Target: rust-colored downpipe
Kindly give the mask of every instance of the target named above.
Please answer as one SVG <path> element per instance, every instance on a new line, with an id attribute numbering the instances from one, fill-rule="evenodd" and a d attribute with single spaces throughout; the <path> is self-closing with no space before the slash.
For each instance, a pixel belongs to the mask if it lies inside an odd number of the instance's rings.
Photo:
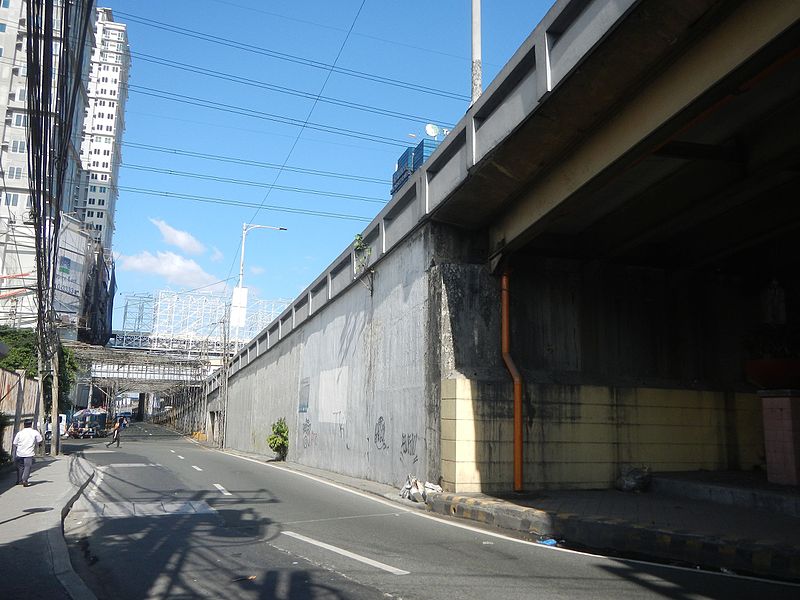
<path id="1" fill-rule="evenodd" d="M 522 401 L 523 381 L 510 353 L 510 295 L 509 291 L 510 275 L 509 269 L 505 269 L 501 277 L 501 349 L 504 362 L 513 380 L 513 454 L 514 492 L 523 492 L 523 430 Z"/>

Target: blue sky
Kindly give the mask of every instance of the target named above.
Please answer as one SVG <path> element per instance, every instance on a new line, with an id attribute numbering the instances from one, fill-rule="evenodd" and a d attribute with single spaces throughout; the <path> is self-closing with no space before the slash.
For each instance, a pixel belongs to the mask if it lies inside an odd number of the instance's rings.
<path id="1" fill-rule="evenodd" d="M 384 2 L 357 0 L 320 1 L 290 0 L 108 0 L 97 5 L 113 8 L 116 21 L 127 23 L 132 59 L 114 244 L 119 293 L 196 289 L 236 285 L 242 222 L 287 227 L 287 231 L 255 230 L 247 235 L 245 284 L 254 296 L 265 299 L 294 298 L 345 249 L 388 200 L 392 173 L 404 143 L 413 144 L 422 137 L 425 123 L 454 124 L 465 114 L 470 86 L 470 0 Z M 550 8 L 551 1 L 483 0 L 484 88 Z M 359 76 L 329 70 L 332 63 Z M 285 122 L 286 118 L 309 123 L 306 128 Z M 123 301 L 118 297 L 116 314 L 119 318 Z M 325 177 L 308 170 L 337 174 Z"/>

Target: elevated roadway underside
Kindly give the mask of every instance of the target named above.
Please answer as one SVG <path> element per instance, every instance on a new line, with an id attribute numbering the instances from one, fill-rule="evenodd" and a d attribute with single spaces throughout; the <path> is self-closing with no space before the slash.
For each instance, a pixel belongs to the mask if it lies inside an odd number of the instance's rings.
<path id="1" fill-rule="evenodd" d="M 464 183 L 434 215 L 435 219 L 475 230 L 490 222 L 490 252 L 495 264 L 510 256 L 539 255 L 620 262 L 673 269 L 695 269 L 736 263 L 738 270 L 760 270 L 766 265 L 779 270 L 798 265 L 800 254 L 792 249 L 800 224 L 796 190 L 800 173 L 800 31 L 796 3 L 776 3 L 767 11 L 760 2 L 641 2 L 608 36 L 517 130 L 472 170 Z"/>

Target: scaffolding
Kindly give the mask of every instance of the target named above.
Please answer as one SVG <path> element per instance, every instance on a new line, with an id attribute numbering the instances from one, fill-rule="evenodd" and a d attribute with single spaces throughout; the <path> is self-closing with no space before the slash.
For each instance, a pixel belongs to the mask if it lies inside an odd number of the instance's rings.
<path id="1" fill-rule="evenodd" d="M 254 337 L 279 315 L 289 304 L 291 300 L 254 300 L 248 307 L 245 327 L 239 331 L 235 329 L 223 336 L 222 328 L 227 319 L 230 300 L 225 294 L 214 292 L 176 292 L 168 290 L 162 290 L 155 293 L 136 293 L 124 294 L 124 307 L 122 328 L 115 331 L 115 338 L 110 344 L 116 348 L 143 350 L 192 356 L 207 354 L 218 358 L 224 353 L 223 337 L 227 337 L 228 354 L 232 354 L 240 346 Z"/>

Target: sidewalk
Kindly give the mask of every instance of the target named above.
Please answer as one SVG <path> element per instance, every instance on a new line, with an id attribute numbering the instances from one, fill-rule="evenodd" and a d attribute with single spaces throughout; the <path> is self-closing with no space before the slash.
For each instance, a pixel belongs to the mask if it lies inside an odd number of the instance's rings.
<path id="1" fill-rule="evenodd" d="M 434 512 L 473 520 L 522 533 L 540 541 L 555 540 L 558 546 L 642 559 L 652 559 L 689 566 L 733 571 L 739 574 L 800 581 L 800 519 L 789 515 L 665 494 L 653 491 L 639 494 L 608 490 L 591 491 L 550 491 L 499 498 L 481 494 L 438 494 L 428 497 L 428 505 Z"/>
<path id="2" fill-rule="evenodd" d="M 0 563 L 2 567 L 0 574 L 0 598 L 22 598 L 34 600 L 97 600 L 91 592 L 73 571 L 63 535 L 62 519 L 82 489 L 91 479 L 93 471 L 83 458 L 63 456 L 49 457 L 37 458 L 30 479 L 30 487 L 17 486 L 15 469 L 6 467 L 0 469 Z"/>

